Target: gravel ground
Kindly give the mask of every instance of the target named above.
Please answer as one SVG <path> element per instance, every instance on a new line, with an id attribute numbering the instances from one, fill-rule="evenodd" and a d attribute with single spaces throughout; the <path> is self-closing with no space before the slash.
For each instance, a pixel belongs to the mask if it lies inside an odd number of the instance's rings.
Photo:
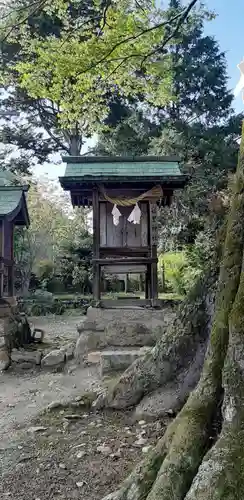
<path id="1" fill-rule="evenodd" d="M 0 471 L 1 475 L 0 500 L 100 500 L 108 493 L 114 490 L 162 433 L 165 423 L 160 421 L 152 423 L 135 422 L 131 412 L 93 412 L 80 401 L 81 395 L 88 391 L 97 392 L 101 387 L 101 381 L 95 367 L 83 369 L 72 366 L 72 361 L 63 372 L 57 373 L 40 370 L 23 371 L 15 367 L 0 375 Z M 77 337 L 76 326 L 79 319 L 76 317 L 34 318 L 35 326 L 46 329 L 44 351 L 63 346 L 75 342 Z M 48 412 L 44 411 L 50 403 L 55 401 L 64 402 L 59 408 Z M 67 407 L 68 402 L 74 401 Z"/>
<path id="2" fill-rule="evenodd" d="M 36 369 L 24 371 L 15 367 L 11 367 L 7 372 L 0 373 L 0 446 L 4 446 L 13 432 L 23 425 L 27 423 L 29 419 L 34 417 L 51 402 L 57 400 L 68 400 L 74 398 L 86 390 L 97 390 L 100 385 L 99 377 L 96 368 L 91 368 L 79 369 L 73 366 L 72 362 L 65 367 L 65 371 L 58 373 Z M 40 317 L 36 318 L 31 318 L 31 322 L 36 326 L 45 329 L 45 342 L 42 347 L 46 352 L 71 343 L 75 344 L 77 336 L 76 326 L 79 319 L 76 317 Z"/>
<path id="3" fill-rule="evenodd" d="M 54 411 L 41 417 L 33 423 L 36 427 L 31 427 L 20 435 L 18 441 L 12 442 L 11 448 L 0 451 L 0 464 L 2 461 L 2 479 L 0 487 L 0 498 L 11 500 L 99 500 L 117 488 L 119 484 L 156 442 L 161 433 L 164 425 L 159 422 L 148 423 L 142 422 L 136 424 L 130 412 L 104 412 L 94 413 L 90 411 L 71 411 L 67 409 Z M 77 420 L 70 420 L 66 417 L 74 417 L 75 413 L 79 415 Z"/>

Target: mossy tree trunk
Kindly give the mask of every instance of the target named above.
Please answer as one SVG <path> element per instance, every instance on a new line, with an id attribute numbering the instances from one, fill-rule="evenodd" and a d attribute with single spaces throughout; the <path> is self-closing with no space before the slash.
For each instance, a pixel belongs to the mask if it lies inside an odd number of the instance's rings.
<path id="1" fill-rule="evenodd" d="M 175 379 L 180 372 L 185 369 L 191 364 L 199 344 L 206 345 L 209 337 L 211 324 L 212 309 L 218 272 L 218 263 L 214 263 L 205 277 L 199 281 L 192 292 L 180 308 L 177 316 L 173 324 L 157 343 L 155 347 L 148 352 L 142 357 L 136 360 L 122 375 L 116 385 L 112 388 L 107 396 L 106 405 L 112 408 L 127 408 L 136 405 L 141 401 L 143 397 L 161 387 L 168 382 Z"/>
<path id="2" fill-rule="evenodd" d="M 215 303 L 215 310 L 209 343 L 201 376 L 198 384 L 179 413 L 148 457 L 137 466 L 118 491 L 108 496 L 107 499 L 120 500 L 241 500 L 244 496 L 244 252 L 244 125 L 243 130 L 239 161 L 234 183 L 232 202 L 227 224 L 227 229 Z M 116 387 L 111 397 L 116 397 Z M 219 425 L 222 429 L 219 435 Z"/>

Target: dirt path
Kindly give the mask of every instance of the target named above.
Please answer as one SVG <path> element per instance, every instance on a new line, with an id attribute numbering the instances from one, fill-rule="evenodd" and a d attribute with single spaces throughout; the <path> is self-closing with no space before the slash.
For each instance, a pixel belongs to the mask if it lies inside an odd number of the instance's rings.
<path id="1" fill-rule="evenodd" d="M 39 369 L 25 371 L 14 368 L 4 373 L 0 374 L 0 443 L 3 448 L 9 440 L 9 436 L 13 435 L 14 431 L 21 427 L 34 417 L 52 401 L 67 401 L 74 398 L 82 393 L 86 390 L 96 390 L 99 386 L 99 379 L 98 374 L 95 368 L 80 369 L 71 365 L 66 367 L 64 372 L 56 373 Z M 37 326 L 45 329 L 45 341 L 49 350 L 57 348 L 69 343 L 75 343 L 77 336 L 76 326 L 78 321 L 77 317 L 46 317 L 42 318 L 32 318 L 32 322 Z"/>
<path id="2" fill-rule="evenodd" d="M 87 391 L 97 391 L 101 386 L 101 381 L 95 368 L 82 369 L 72 366 L 72 362 L 60 373 L 47 372 L 43 370 L 22 371 L 15 368 L 0 375 L 0 500 L 99 500 L 116 488 L 132 469 L 151 448 L 162 433 L 166 422 L 136 422 L 132 412 L 95 412 L 80 396 Z M 39 318 L 34 321 L 36 326 L 46 329 L 46 345 L 47 349 L 60 347 L 75 342 L 77 337 L 76 328 L 78 317 L 63 317 L 59 318 Z M 66 402 L 73 401 L 68 407 L 65 405 L 47 412 L 39 413 L 53 401 Z"/>

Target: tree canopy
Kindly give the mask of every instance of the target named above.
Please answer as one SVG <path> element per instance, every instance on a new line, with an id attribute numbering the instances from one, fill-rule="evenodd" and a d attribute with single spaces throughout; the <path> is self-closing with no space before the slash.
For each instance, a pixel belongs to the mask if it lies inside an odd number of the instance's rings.
<path id="1" fill-rule="evenodd" d="M 121 94 L 127 98 L 141 91 L 147 101 L 162 105 L 171 98 L 171 61 L 167 54 L 163 54 L 163 49 L 178 32 L 189 12 L 198 1 L 192 0 L 184 10 L 171 18 L 151 0 L 136 2 L 132 0 L 125 0 L 118 2 L 92 2 L 91 7 L 84 15 L 84 9 L 74 15 L 70 4 L 62 0 L 55 2 L 45 2 L 41 4 L 10 6 L 2 21 L 3 41 L 13 40 L 19 44 L 20 50 L 17 60 L 13 62 L 12 69 L 18 74 L 20 85 L 31 97 L 48 100 L 55 104 L 58 119 L 64 128 L 71 129 L 86 117 L 88 132 L 94 132 L 108 112 L 107 97 L 108 93 Z M 29 23 L 29 15 L 36 14 L 40 8 L 42 12 L 57 19 L 60 24 L 58 36 L 52 32 L 48 35 L 32 28 Z M 6 66 L 3 75 L 3 81 L 11 83 L 12 74 Z M 29 14 L 22 14 L 29 6 Z M 78 9 L 78 4 L 73 3 L 74 8 Z"/>

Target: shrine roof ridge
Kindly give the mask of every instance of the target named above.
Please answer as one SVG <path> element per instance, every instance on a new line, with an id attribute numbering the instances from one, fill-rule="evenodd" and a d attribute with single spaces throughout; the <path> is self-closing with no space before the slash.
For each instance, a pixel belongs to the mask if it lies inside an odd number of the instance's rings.
<path id="1" fill-rule="evenodd" d="M 183 174 L 180 169 L 179 158 L 175 156 L 153 156 L 99 157 L 84 157 L 86 156 L 74 157 L 71 156 L 62 158 L 66 163 L 65 174 L 58 179 L 64 189 L 69 189 L 71 183 L 78 182 L 82 184 L 92 182 L 112 182 L 116 181 L 121 182 L 138 182 L 138 179 L 145 184 L 147 181 L 172 183 L 178 182 L 184 185 L 187 181 L 186 175 Z"/>
<path id="2" fill-rule="evenodd" d="M 85 163 L 129 163 L 133 162 L 137 163 L 158 162 L 170 162 L 179 163 L 181 159 L 177 156 L 171 155 L 173 156 L 159 156 L 149 155 L 139 156 L 133 155 L 129 156 L 130 155 L 126 156 L 65 156 L 62 158 L 65 163 L 71 164 L 80 163 L 78 164 Z"/>

